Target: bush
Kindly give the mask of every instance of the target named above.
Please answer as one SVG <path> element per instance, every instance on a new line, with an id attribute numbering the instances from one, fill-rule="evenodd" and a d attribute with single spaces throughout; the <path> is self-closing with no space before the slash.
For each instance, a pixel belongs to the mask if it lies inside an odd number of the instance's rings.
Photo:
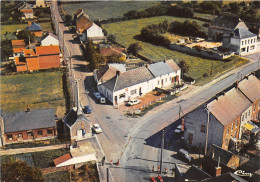
<path id="1" fill-rule="evenodd" d="M 209 76 L 208 73 L 204 73 L 203 76 L 204 77 L 208 77 Z"/>

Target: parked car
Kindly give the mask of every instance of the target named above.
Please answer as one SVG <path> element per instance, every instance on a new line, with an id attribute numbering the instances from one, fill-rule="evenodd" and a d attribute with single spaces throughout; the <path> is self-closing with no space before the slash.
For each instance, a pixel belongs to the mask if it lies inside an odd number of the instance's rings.
<path id="1" fill-rule="evenodd" d="M 105 97 L 102 96 L 101 93 L 97 92 L 95 92 L 94 95 L 99 102 L 102 103 L 106 103 L 106 101 Z"/>
<path id="2" fill-rule="evenodd" d="M 99 134 L 97 133 L 102 133 L 102 130 L 99 124 L 94 124 L 93 126 L 93 130 L 95 131 L 95 133 Z"/>
<path id="3" fill-rule="evenodd" d="M 197 37 L 196 39 L 195 37 L 195 42 L 201 42 L 205 40 L 205 39 Z"/>
<path id="4" fill-rule="evenodd" d="M 177 154 L 178 154 L 179 157 L 187 161 L 187 162 L 191 162 L 193 159 L 194 158 L 190 156 L 189 152 L 184 149 L 180 149 Z"/>
<path id="5" fill-rule="evenodd" d="M 92 110 L 91 106 L 88 105 L 84 107 L 84 112 L 87 114 L 91 114 L 93 110 Z"/>
<path id="6" fill-rule="evenodd" d="M 176 129 L 173 131 L 177 134 L 179 134 L 183 131 L 182 130 L 177 128 L 178 129 Z"/>
<path id="7" fill-rule="evenodd" d="M 131 106 L 134 105 L 141 103 L 141 100 L 137 99 L 134 99 L 129 101 L 128 100 L 127 105 Z"/>

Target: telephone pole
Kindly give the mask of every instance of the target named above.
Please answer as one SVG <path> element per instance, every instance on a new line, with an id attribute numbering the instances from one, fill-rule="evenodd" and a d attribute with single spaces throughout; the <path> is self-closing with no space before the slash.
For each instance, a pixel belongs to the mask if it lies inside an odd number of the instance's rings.
<path id="1" fill-rule="evenodd" d="M 162 130 L 162 137 L 161 150 L 161 155 L 160 168 L 160 175 L 162 172 L 162 166 L 163 160 L 162 162 L 163 158 L 163 154 L 164 142 L 164 130 Z"/>

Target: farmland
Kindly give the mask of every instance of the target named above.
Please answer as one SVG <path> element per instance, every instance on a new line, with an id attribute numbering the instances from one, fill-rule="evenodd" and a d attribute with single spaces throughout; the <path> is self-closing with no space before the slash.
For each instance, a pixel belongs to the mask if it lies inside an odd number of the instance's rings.
<path id="1" fill-rule="evenodd" d="M 159 4 L 159 2 L 153 1 L 137 1 L 139 2 L 131 1 L 121 1 L 123 2 L 117 1 L 105 1 L 101 2 L 86 2 L 71 4 L 64 3 L 62 6 L 65 12 L 71 15 L 72 15 L 80 8 L 82 8 L 90 17 L 93 21 L 96 20 L 101 19 L 118 18 L 123 17 L 123 14 L 129 12 L 127 11 L 136 10 L 143 10 L 150 7 L 155 6 Z"/>
<path id="2" fill-rule="evenodd" d="M 16 32 L 17 29 L 25 29 L 27 26 L 27 24 L 12 24 L 10 25 L 2 25 L 1 28 L 1 34 L 5 34 L 7 32 Z M 39 23 L 41 26 L 43 31 L 47 31 L 52 32 L 51 22 L 45 22 L 43 23 Z"/>
<path id="3" fill-rule="evenodd" d="M 57 114 L 63 116 L 65 109 L 65 101 L 63 91 L 63 86 L 62 79 L 63 71 L 58 71 L 56 72 L 45 72 L 26 74 L 11 75 L 1 76 L 1 105 L 4 112 L 18 111 L 22 111 L 26 109 L 28 103 L 32 109 L 43 108 L 55 108 Z"/>
<path id="4" fill-rule="evenodd" d="M 227 63 L 220 61 L 206 59 L 189 55 L 181 52 L 170 50 L 164 47 L 152 45 L 152 44 L 140 41 L 135 39 L 135 36 L 139 35 L 142 28 L 148 25 L 153 24 L 157 24 L 162 22 L 167 19 L 170 22 L 178 20 L 179 21 L 184 21 L 188 19 L 183 18 L 179 18 L 167 16 L 159 16 L 161 17 L 156 17 L 125 21 L 123 22 L 119 22 L 108 24 L 104 24 L 103 28 L 107 30 L 108 33 L 116 35 L 116 41 L 126 47 L 130 44 L 134 42 L 140 42 L 143 46 L 144 49 L 140 52 L 140 54 L 154 61 L 160 61 L 164 59 L 169 59 L 180 60 L 185 60 L 190 67 L 188 75 L 195 79 L 200 80 L 202 84 L 204 79 L 208 81 L 209 77 L 205 78 L 202 76 L 206 73 L 212 72 L 211 79 L 225 70 L 230 68 L 234 66 L 238 66 L 247 62 L 244 60 L 239 61 L 239 57 Z M 205 23 L 198 20 L 193 20 L 201 25 Z"/>

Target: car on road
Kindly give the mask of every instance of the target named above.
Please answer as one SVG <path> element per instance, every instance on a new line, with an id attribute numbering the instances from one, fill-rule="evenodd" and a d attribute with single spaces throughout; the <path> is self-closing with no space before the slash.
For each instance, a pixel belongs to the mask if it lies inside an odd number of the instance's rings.
<path id="1" fill-rule="evenodd" d="M 134 105 L 141 103 L 141 100 L 137 99 L 132 99 L 134 100 L 129 100 L 127 103 L 127 105 L 131 106 Z"/>
<path id="2" fill-rule="evenodd" d="M 88 105 L 84 107 L 84 112 L 87 114 L 91 114 L 93 110 L 92 110 L 91 106 Z"/>
<path id="3" fill-rule="evenodd" d="M 102 96 L 101 93 L 97 92 L 95 92 L 94 95 L 97 100 L 101 103 L 106 103 L 106 101 L 105 97 Z"/>
<path id="4" fill-rule="evenodd" d="M 191 162 L 193 159 L 192 155 L 191 157 L 189 153 L 189 152 L 184 149 L 180 149 L 177 154 L 179 157 L 187 161 L 187 162 Z"/>
<path id="5" fill-rule="evenodd" d="M 94 130 L 96 134 L 102 133 L 102 130 L 99 124 L 94 124 L 93 126 L 93 130 Z"/>

